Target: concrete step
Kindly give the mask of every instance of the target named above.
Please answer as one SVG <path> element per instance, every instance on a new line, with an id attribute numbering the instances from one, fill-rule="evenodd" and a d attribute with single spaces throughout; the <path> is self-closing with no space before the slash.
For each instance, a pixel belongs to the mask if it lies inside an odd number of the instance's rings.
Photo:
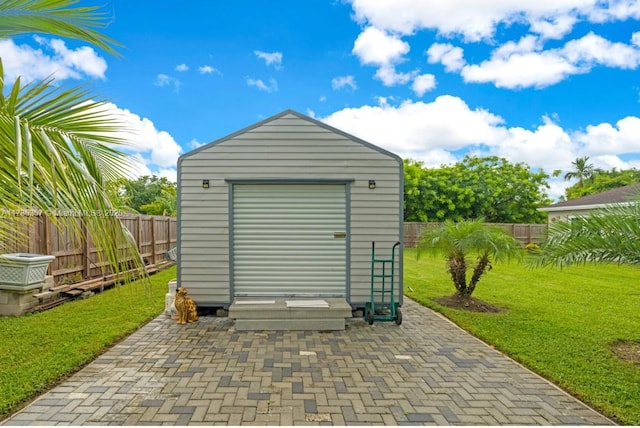
<path id="1" fill-rule="evenodd" d="M 345 330 L 345 319 L 352 317 L 352 308 L 344 298 L 316 298 L 310 299 L 290 298 L 236 298 L 229 308 L 229 317 L 236 320 L 236 330 L 242 331 L 263 330 L 310 330 L 314 331 L 331 330 Z M 316 307 L 315 303 L 326 302 L 326 307 Z"/>

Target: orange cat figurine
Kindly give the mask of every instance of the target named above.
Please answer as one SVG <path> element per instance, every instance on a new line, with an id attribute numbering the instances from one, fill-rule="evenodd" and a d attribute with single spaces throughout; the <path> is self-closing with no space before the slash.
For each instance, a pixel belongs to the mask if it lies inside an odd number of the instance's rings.
<path id="1" fill-rule="evenodd" d="M 176 310 L 178 314 L 178 319 L 177 323 L 180 324 L 190 323 L 198 320 L 197 309 L 194 301 L 190 298 L 186 297 L 187 291 L 186 287 L 181 287 L 176 290 L 175 304 Z"/>

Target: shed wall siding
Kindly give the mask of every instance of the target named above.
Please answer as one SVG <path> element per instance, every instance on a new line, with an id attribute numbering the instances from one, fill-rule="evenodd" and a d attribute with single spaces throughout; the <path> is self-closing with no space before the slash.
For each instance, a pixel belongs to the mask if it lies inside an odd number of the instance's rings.
<path id="1" fill-rule="evenodd" d="M 188 288 L 190 295 L 199 305 L 230 304 L 229 239 L 229 180 L 283 180 L 292 182 L 314 180 L 351 180 L 350 191 L 350 251 L 351 303 L 359 304 L 369 301 L 371 240 L 375 240 L 378 256 L 384 256 L 395 242 L 401 239 L 401 216 L 402 198 L 401 181 L 402 165 L 393 157 L 294 115 L 285 115 L 223 141 L 202 148 L 181 158 L 179 168 L 180 199 L 179 260 L 179 282 Z M 368 189 L 368 180 L 376 180 L 376 190 Z M 202 189 L 202 179 L 208 179 L 210 188 Z"/>

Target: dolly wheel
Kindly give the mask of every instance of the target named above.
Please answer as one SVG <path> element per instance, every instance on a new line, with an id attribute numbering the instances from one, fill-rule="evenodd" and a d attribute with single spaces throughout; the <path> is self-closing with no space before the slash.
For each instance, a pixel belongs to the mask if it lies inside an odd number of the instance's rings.
<path id="1" fill-rule="evenodd" d="M 365 318 L 369 325 L 372 325 L 374 322 L 374 315 L 372 310 L 368 308 L 367 313 Z"/>
<path id="2" fill-rule="evenodd" d="M 396 308 L 396 315 L 394 320 L 397 326 L 402 324 L 402 313 L 400 309 L 401 308 Z"/>

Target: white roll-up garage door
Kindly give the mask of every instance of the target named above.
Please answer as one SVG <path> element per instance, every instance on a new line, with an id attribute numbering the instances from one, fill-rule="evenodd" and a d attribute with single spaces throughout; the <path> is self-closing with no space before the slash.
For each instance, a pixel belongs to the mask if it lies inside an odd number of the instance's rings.
<path id="1" fill-rule="evenodd" d="M 233 291 L 235 296 L 344 296 L 346 292 L 346 261 L 347 243 L 346 204 L 346 186 L 342 184 L 233 184 L 232 229 Z"/>

